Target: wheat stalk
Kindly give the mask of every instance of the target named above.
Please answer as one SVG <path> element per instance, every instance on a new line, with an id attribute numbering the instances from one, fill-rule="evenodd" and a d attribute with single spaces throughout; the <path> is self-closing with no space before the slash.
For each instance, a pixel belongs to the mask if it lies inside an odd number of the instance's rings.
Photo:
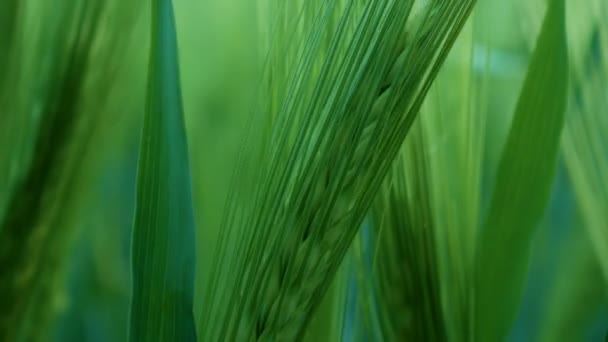
<path id="1" fill-rule="evenodd" d="M 378 1 L 357 6 L 349 1 L 340 14 L 327 57 L 316 64 L 306 59 L 318 51 L 309 46 L 298 65 L 298 70 L 290 81 L 280 112 L 274 118 L 271 142 L 256 156 L 268 156 L 260 162 L 262 171 L 254 174 L 262 179 L 253 189 L 252 206 L 249 210 L 235 207 L 227 225 L 233 235 L 240 234 L 232 247 L 221 247 L 224 257 L 218 261 L 230 274 L 212 273 L 213 282 L 206 298 L 209 304 L 201 330 L 209 340 L 296 340 L 301 338 L 306 325 L 319 302 L 353 238 L 412 122 L 428 87 L 460 27 L 471 9 L 472 2 L 435 2 L 425 8 L 422 21 L 428 29 L 407 26 L 413 1 Z M 239 251 L 237 255 L 225 256 L 228 248 Z M 327 23 L 320 22 L 318 26 L 321 32 Z"/>

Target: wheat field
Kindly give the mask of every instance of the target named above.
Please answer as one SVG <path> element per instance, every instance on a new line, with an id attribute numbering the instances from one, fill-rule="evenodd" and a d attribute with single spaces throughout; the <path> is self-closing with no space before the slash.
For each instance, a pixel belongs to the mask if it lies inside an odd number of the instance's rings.
<path id="1" fill-rule="evenodd" d="M 0 13 L 0 342 L 331 341 L 524 341 L 608 341 L 608 23 L 608 0 L 1 0 Z"/>

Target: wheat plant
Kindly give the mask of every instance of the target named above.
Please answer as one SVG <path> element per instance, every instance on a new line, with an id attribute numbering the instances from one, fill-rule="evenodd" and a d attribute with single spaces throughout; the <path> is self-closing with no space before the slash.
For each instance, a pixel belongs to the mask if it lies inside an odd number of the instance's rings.
<path id="1" fill-rule="evenodd" d="M 607 329 L 608 229 L 608 159 L 606 86 L 608 1 L 602 0 L 512 0 L 209 0 L 91 0 L 83 1 L 3 0 L 0 9 L 0 341 L 524 341 L 594 340 L 604 337 Z"/>

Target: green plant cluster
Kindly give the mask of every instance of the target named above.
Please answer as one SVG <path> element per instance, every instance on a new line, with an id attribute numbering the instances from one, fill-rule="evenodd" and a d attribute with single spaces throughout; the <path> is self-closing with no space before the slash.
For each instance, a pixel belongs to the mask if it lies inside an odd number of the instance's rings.
<path id="1" fill-rule="evenodd" d="M 1 0 L 0 15 L 0 341 L 517 341 L 587 341 L 606 335 L 608 268 L 608 103 L 604 93 L 608 83 L 608 9 L 607 0 L 364 0 L 89 0 L 85 1 Z"/>

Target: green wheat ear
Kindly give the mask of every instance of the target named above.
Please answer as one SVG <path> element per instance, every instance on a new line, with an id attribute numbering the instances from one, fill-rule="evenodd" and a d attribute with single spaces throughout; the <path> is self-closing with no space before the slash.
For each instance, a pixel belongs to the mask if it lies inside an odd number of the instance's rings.
<path id="1" fill-rule="evenodd" d="M 180 88 L 177 47 L 172 0 L 154 0 L 152 7 L 152 31 L 147 102 L 140 148 L 140 155 L 138 168 L 135 219 L 133 227 L 132 257 L 133 290 L 130 312 L 130 341 L 197 341 L 192 308 L 195 259 L 195 227 L 187 146 Z"/>
<path id="2" fill-rule="evenodd" d="M 224 227 L 225 232 L 207 293 L 199 329 L 205 340 L 300 340 L 354 237 L 412 123 L 431 82 L 473 5 L 472 1 L 431 2 L 419 12 L 425 20 L 410 17 L 414 1 L 380 1 L 365 3 L 346 1 L 310 1 L 302 6 L 304 20 L 294 19 L 292 26 L 283 29 L 297 34 L 285 43 L 284 59 L 277 61 L 284 69 L 271 65 L 267 80 L 270 91 L 262 96 L 257 119 L 268 114 L 271 118 L 267 136 L 256 135 L 263 129 L 253 129 L 253 135 L 264 143 L 251 153 L 255 160 L 244 159 L 237 171 L 237 184 L 249 191 L 249 196 L 232 201 Z M 423 24 L 416 28 L 408 25 L 410 19 L 417 19 Z M 290 14 L 279 11 L 279 16 Z"/>
<path id="3" fill-rule="evenodd" d="M 439 254 L 435 235 L 438 228 L 433 216 L 429 175 L 428 151 L 425 147 L 422 126 L 417 124 L 409 136 L 401 156 L 396 161 L 392 171 L 377 199 L 372 211 L 372 243 L 374 247 L 372 270 L 367 279 L 373 279 L 373 292 L 363 294 L 361 298 L 370 302 L 366 305 L 377 308 L 379 325 L 377 334 L 385 341 L 445 341 L 448 336 L 448 327 L 444 317 L 439 269 Z"/>

